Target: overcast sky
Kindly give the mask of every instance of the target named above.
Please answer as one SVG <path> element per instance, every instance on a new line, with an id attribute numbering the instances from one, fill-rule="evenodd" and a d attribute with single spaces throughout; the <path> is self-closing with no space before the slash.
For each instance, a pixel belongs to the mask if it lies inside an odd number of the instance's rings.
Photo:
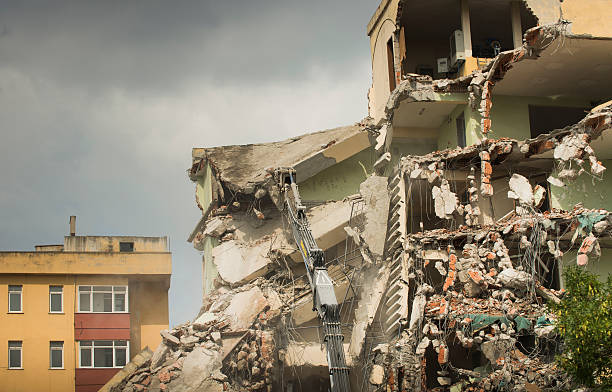
<path id="1" fill-rule="evenodd" d="M 77 215 L 77 235 L 124 235 L 169 236 L 173 258 L 173 273 L 170 291 L 170 322 L 172 326 L 194 317 L 201 303 L 201 254 L 185 241 L 202 214 L 195 205 L 194 186 L 185 174 L 191 162 L 191 148 L 270 141 L 356 122 L 367 115 L 367 91 L 372 80 L 366 24 L 379 3 L 375 0 L 244 1 L 54 1 L 0 0 L 0 250 L 33 250 L 34 245 L 60 243 L 68 232 L 68 215 Z"/>

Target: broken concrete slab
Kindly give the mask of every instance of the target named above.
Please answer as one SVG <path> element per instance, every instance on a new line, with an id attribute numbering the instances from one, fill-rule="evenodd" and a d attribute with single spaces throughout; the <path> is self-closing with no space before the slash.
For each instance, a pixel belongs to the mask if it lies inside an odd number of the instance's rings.
<path id="1" fill-rule="evenodd" d="M 206 222 L 205 228 L 203 232 L 203 235 L 217 238 L 221 237 L 228 229 L 229 227 L 226 222 L 226 219 L 222 219 L 221 217 L 216 217 Z"/>
<path id="2" fill-rule="evenodd" d="M 266 183 L 270 178 L 266 168 L 287 167 L 294 167 L 299 174 L 298 181 L 303 181 L 315 174 L 357 153 L 370 146 L 369 136 L 362 125 L 357 124 L 303 135 L 280 142 L 243 145 L 224 146 L 211 148 L 194 148 L 192 152 L 193 167 L 198 166 L 200 161 L 204 160 L 212 163 L 221 181 L 230 189 L 248 194 L 252 194 L 257 190 L 259 185 Z"/>
<path id="3" fill-rule="evenodd" d="M 321 205 L 315 206 L 307 210 L 307 215 L 312 233 L 318 246 L 322 249 L 327 249 L 345 240 L 346 238 L 346 233 L 344 229 L 347 225 L 351 215 L 351 202 L 347 200 L 330 202 Z M 301 264 L 303 260 L 300 252 L 295 247 L 295 251 L 290 255 L 292 260 Z"/>
<path id="4" fill-rule="evenodd" d="M 264 310 L 269 305 L 261 290 L 256 286 L 246 291 L 240 292 L 234 295 L 229 305 L 223 312 L 230 322 L 230 331 L 243 331 L 248 329 L 252 324 L 256 316 Z"/>
<path id="5" fill-rule="evenodd" d="M 211 350 L 201 347 L 197 347 L 186 356 L 183 365 L 181 375 L 176 379 L 170 382 L 169 389 L 174 392 L 194 392 L 202 390 L 208 391 L 216 384 L 206 383 L 206 389 L 204 389 L 204 383 L 209 380 L 214 371 L 221 369 L 221 364 L 220 353 L 215 350 Z M 218 384 L 221 386 L 221 392 L 223 389 L 222 384 Z"/>
<path id="6" fill-rule="evenodd" d="M 231 285 L 237 285 L 249 282 L 266 273 L 268 265 L 272 262 L 268 256 L 270 249 L 270 243 L 266 241 L 259 244 L 249 246 L 236 240 L 231 240 L 222 243 L 212 250 L 213 261 L 222 280 Z"/>
<path id="7" fill-rule="evenodd" d="M 154 369 L 162 365 L 164 362 L 167 356 L 171 351 L 169 347 L 162 342 L 161 342 L 153 354 L 151 358 L 151 360 L 150 369 Z"/>
<path id="8" fill-rule="evenodd" d="M 533 283 L 533 279 L 531 275 L 524 271 L 520 271 L 512 268 L 507 268 L 499 273 L 497 279 L 499 283 L 505 287 L 507 287 L 519 290 L 526 290 L 531 283 Z"/>
<path id="9" fill-rule="evenodd" d="M 363 230 L 361 234 L 369 249 L 376 257 L 381 258 L 384 250 L 386 230 L 387 226 L 390 196 L 387 189 L 388 179 L 387 177 L 376 176 L 372 175 L 360 184 L 360 192 L 365 204 L 364 212 L 365 216 L 365 222 Z"/>
<path id="10" fill-rule="evenodd" d="M 174 345 L 176 346 L 180 344 L 180 340 L 169 332 L 167 329 L 165 329 L 160 331 L 160 335 L 161 335 L 165 343 Z"/>
<path id="11" fill-rule="evenodd" d="M 481 348 L 482 352 L 487 359 L 494 365 L 496 365 L 499 359 L 504 357 L 514 349 L 517 340 L 507 335 L 503 334 L 491 340 L 482 343 Z"/>
<path id="12" fill-rule="evenodd" d="M 389 266 L 383 265 L 380 269 L 377 267 L 372 267 L 364 273 L 363 283 L 360 297 L 355 314 L 355 320 L 352 330 L 349 351 L 350 355 L 357 358 L 361 352 L 366 335 L 368 329 L 374 320 L 384 295 L 390 272 Z"/>

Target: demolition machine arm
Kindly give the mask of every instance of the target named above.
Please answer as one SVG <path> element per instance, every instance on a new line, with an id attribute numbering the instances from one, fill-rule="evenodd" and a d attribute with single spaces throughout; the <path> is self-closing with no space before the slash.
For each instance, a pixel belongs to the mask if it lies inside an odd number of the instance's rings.
<path id="1" fill-rule="evenodd" d="M 326 346 L 331 388 L 331 392 L 350 392 L 350 387 L 343 346 L 344 339 L 341 329 L 339 309 L 332 280 L 329 276 L 325 263 L 324 252 L 318 247 L 310 229 L 305 210 L 305 206 L 302 204 L 295 178 L 295 170 L 291 168 L 280 168 L 275 171 L 275 175 L 286 206 L 288 218 L 296 244 L 302 255 L 313 296 L 313 310 L 317 311 L 319 318 L 322 322 L 324 333 L 324 341 Z"/>

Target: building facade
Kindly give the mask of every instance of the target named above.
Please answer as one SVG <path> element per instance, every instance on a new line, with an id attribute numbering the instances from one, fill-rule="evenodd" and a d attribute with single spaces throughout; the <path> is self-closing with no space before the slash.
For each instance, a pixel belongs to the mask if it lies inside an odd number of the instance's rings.
<path id="1" fill-rule="evenodd" d="M 96 391 L 146 346 L 154 350 L 161 340 L 159 331 L 168 327 L 168 294 L 171 272 L 171 255 L 166 237 L 102 236 L 75 236 L 73 223 L 70 236 L 65 237 L 63 245 L 37 245 L 34 252 L 0 252 L 0 308 L 7 310 L 0 312 L 0 377 L 5 391 L 72 391 L 81 392 Z"/>

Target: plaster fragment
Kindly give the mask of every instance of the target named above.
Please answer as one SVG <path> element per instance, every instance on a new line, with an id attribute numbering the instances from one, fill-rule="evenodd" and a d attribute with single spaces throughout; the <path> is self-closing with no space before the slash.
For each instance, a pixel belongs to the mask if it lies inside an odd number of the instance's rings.
<path id="1" fill-rule="evenodd" d="M 547 180 L 551 185 L 559 187 L 565 187 L 565 183 L 559 179 L 551 175 L 551 176 L 548 177 Z"/>
<path id="2" fill-rule="evenodd" d="M 510 190 L 508 193 L 508 197 L 513 199 L 517 199 L 521 203 L 529 205 L 533 205 L 534 201 L 534 197 L 533 190 L 530 183 L 528 179 L 521 175 L 514 173 L 509 181 Z"/>
<path id="3" fill-rule="evenodd" d="M 447 180 L 443 180 L 440 187 L 434 186 L 432 190 L 432 195 L 435 202 L 435 212 L 438 217 L 446 219 L 451 219 L 453 213 L 456 209 L 458 204 L 458 200 L 455 193 L 451 192 L 449 184 Z"/>

